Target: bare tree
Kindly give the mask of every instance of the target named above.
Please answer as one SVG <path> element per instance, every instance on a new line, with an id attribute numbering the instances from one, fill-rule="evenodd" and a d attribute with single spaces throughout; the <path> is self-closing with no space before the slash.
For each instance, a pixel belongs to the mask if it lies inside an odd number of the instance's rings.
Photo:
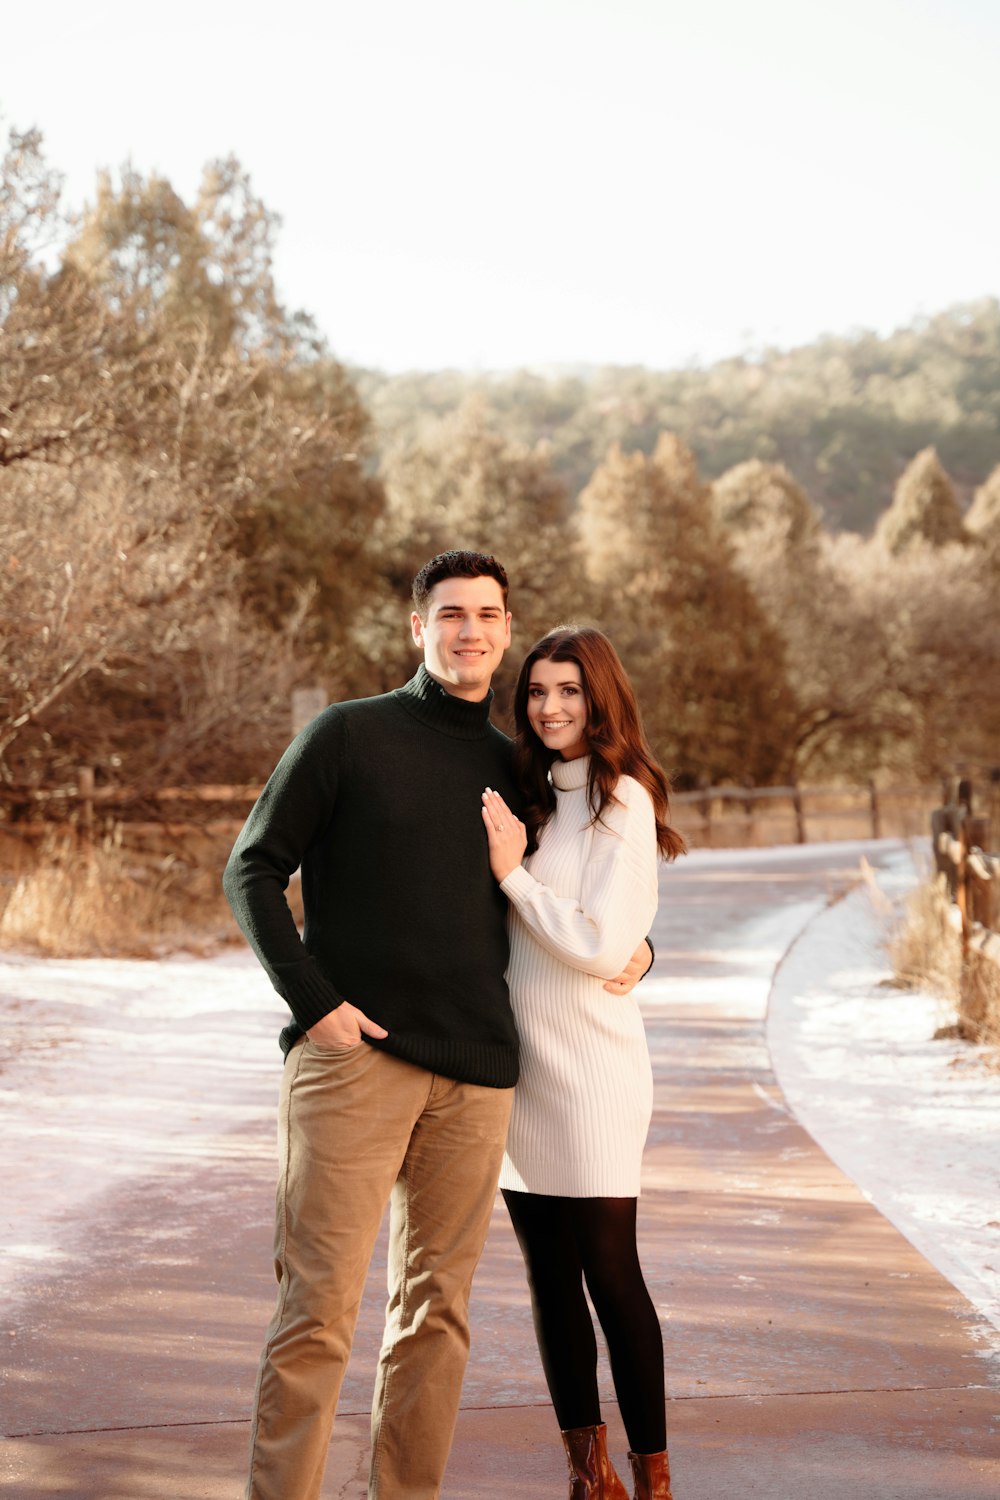
<path id="1" fill-rule="evenodd" d="M 365 471 L 367 418 L 344 371 L 322 353 L 305 320 L 287 317 L 274 295 L 270 256 L 274 223 L 234 161 L 211 164 L 193 210 L 163 182 L 126 171 L 120 189 L 103 180 L 97 205 L 73 231 L 55 266 L 39 258 L 39 246 L 67 231 L 58 209 L 58 186 L 35 137 L 11 137 L 0 175 L 0 253 L 6 277 L 0 329 L 0 773 L 9 781 L 52 780 L 82 758 L 134 787 L 177 778 L 261 774 L 285 734 L 287 691 L 298 675 L 313 670 L 315 650 L 346 638 L 342 601 L 354 576 L 364 577 L 371 523 L 381 510 L 381 487 Z"/>
<path id="2" fill-rule="evenodd" d="M 288 686 L 296 679 L 288 647 L 302 614 L 280 636 L 256 623 L 240 603 L 238 566 L 219 545 L 215 516 L 191 511 L 169 481 L 152 482 L 113 463 L 93 461 L 70 469 L 22 466 L 3 475 L 0 510 L 0 617 L 4 622 L 0 661 L 0 775 L 22 783 L 60 775 L 78 762 L 97 763 L 110 778 L 146 790 L 168 778 L 193 779 L 250 771 L 286 724 Z"/>

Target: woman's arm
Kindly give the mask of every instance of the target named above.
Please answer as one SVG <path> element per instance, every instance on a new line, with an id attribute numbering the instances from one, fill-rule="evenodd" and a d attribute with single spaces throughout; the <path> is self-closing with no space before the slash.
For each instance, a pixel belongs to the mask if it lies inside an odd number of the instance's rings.
<path id="1" fill-rule="evenodd" d="M 491 847 L 491 865 L 506 895 L 539 943 L 564 963 L 607 980 L 620 975 L 651 925 L 658 899 L 656 821 L 647 791 L 631 778 L 623 778 L 616 789 L 617 801 L 610 803 L 594 827 L 579 900 L 559 896 L 510 859 L 516 842 L 515 820 L 496 793 L 485 799 L 484 816 Z"/>

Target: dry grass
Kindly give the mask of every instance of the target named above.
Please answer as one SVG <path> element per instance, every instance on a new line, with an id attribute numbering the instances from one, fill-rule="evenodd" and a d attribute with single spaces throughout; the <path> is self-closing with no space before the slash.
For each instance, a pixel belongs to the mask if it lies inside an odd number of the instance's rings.
<path id="1" fill-rule="evenodd" d="M 1000 966 L 995 959 L 973 949 L 969 954 L 963 975 L 960 1009 L 960 1022 L 963 1035 L 976 1042 L 994 1046 L 1000 1045 Z"/>
<path id="2" fill-rule="evenodd" d="M 88 849 L 79 847 L 71 836 L 52 837 L 39 851 L 33 865 L 16 876 L 0 916 L 0 945 L 54 957 L 103 956 L 157 958 L 175 950 L 209 953 L 238 935 L 219 889 L 218 872 L 196 869 L 172 855 L 143 856 L 124 848 L 119 834 L 113 834 Z"/>
<path id="3" fill-rule="evenodd" d="M 900 988 L 919 989 L 937 996 L 943 1001 L 942 1024 L 935 1035 L 942 1037 L 956 1037 L 991 1048 L 1000 1048 L 1000 968 L 995 959 L 972 949 L 963 965 L 958 910 L 950 899 L 942 875 L 919 886 L 908 898 L 904 918 L 889 940 L 888 949 L 894 972 L 894 981 Z M 1000 1062 L 1000 1052 L 987 1057 Z"/>
<path id="4" fill-rule="evenodd" d="M 955 911 L 942 876 L 919 885 L 907 898 L 903 919 L 889 940 L 888 949 L 896 984 L 901 988 L 924 990 L 938 996 L 955 1010 L 959 1006 L 962 968 L 960 937 L 955 925 Z"/>

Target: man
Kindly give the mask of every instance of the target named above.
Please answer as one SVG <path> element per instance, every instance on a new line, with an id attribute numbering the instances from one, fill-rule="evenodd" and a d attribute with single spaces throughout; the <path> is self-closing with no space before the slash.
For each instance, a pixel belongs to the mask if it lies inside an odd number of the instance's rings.
<path id="1" fill-rule="evenodd" d="M 280 1038 L 287 1054 L 281 1093 L 275 1260 L 280 1292 L 262 1358 L 255 1396 L 247 1500 L 318 1500 L 331 1430 L 369 1263 L 385 1206 L 390 1201 L 389 1302 L 373 1404 L 369 1500 L 436 1500 L 454 1431 L 469 1342 L 467 1303 L 492 1212 L 517 1066 L 517 1041 L 504 978 L 507 956 L 505 900 L 491 874 L 479 800 L 488 785 L 517 807 L 507 740 L 489 721 L 492 676 L 510 642 L 507 574 L 490 555 L 453 551 L 432 559 L 415 578 L 411 631 L 425 658 L 411 682 L 389 694 L 332 706 L 311 723 L 287 750 L 246 823 L 226 868 L 225 889 L 241 927 L 294 1017 Z M 289 877 L 301 865 L 305 926 L 300 940 L 284 896 Z M 623 994 L 643 966 L 638 957 L 611 990 Z"/>

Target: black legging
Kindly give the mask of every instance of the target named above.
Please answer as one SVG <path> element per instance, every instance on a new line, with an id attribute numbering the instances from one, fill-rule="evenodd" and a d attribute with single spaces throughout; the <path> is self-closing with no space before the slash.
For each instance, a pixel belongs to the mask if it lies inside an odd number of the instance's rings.
<path id="1" fill-rule="evenodd" d="M 536 1334 L 544 1370 L 560 1429 L 570 1429 L 600 1424 L 596 1338 L 584 1288 L 584 1280 L 605 1337 L 618 1403 L 632 1452 L 657 1454 L 666 1448 L 662 1334 L 658 1318 L 642 1275 L 636 1244 L 636 1198 L 571 1198 L 502 1191 L 525 1262 L 531 1297 Z"/>

